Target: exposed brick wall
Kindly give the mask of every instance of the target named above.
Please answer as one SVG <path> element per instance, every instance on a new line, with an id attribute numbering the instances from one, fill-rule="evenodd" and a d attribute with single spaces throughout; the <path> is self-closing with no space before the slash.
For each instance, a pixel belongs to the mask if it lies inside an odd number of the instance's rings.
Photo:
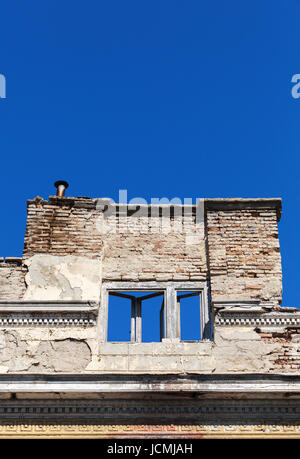
<path id="1" fill-rule="evenodd" d="M 40 198 L 36 198 L 28 202 L 28 212 L 26 232 L 25 236 L 23 257 L 28 258 L 34 254 L 71 255 L 75 255 L 96 258 L 101 254 L 102 248 L 102 238 L 96 228 L 96 221 L 99 214 L 95 209 L 95 204 L 93 199 L 86 199 L 60 198 L 50 197 L 49 202 L 44 201 Z"/>
<path id="2" fill-rule="evenodd" d="M 22 298 L 24 294 L 26 289 L 25 282 L 24 277 L 25 279 L 26 269 L 22 265 L 22 259 L 14 258 L 6 258 L 6 260 L 0 257 L 0 301 L 18 300 Z"/>
<path id="3" fill-rule="evenodd" d="M 258 299 L 277 303 L 281 303 L 282 287 L 281 262 L 277 223 L 277 209 L 268 208 L 250 209 L 222 210 L 207 210 L 207 228 L 212 301 L 219 301 L 227 299 L 239 300 Z"/>
<path id="4" fill-rule="evenodd" d="M 112 228 L 118 219 L 118 232 L 108 232 L 104 238 L 103 265 L 103 279 L 109 280 L 130 280 L 134 281 L 145 280 L 205 280 L 207 276 L 207 264 L 203 223 L 195 224 L 195 217 L 192 213 L 185 215 L 181 215 L 158 217 L 158 213 L 153 212 L 150 216 L 119 218 L 113 216 L 109 218 Z"/>
<path id="5" fill-rule="evenodd" d="M 119 280 L 117 279 L 138 281 L 139 280 L 205 280 L 207 277 L 207 268 L 205 248 L 204 242 L 194 245 L 186 245 L 186 240 L 184 235 L 147 235 L 124 235 L 117 234 L 106 239 L 104 246 L 103 269 L 103 279 Z"/>
<path id="6" fill-rule="evenodd" d="M 271 354 L 270 356 L 273 366 L 270 370 L 282 373 L 283 372 L 299 372 L 300 368 L 300 328 L 289 328 L 281 332 L 267 332 L 269 333 L 261 332 L 259 333 L 264 342 L 269 343 L 275 343 L 279 345 L 278 350 Z"/>

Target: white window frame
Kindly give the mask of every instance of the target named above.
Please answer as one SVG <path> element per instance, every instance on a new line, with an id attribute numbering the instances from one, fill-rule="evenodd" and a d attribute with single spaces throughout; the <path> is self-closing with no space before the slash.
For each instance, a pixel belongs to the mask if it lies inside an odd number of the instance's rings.
<path id="1" fill-rule="evenodd" d="M 135 292 L 139 291 L 148 292 L 164 292 L 164 340 L 169 340 L 180 339 L 180 308 L 177 299 L 177 291 L 199 292 L 200 302 L 200 322 L 201 330 L 199 342 L 211 338 L 210 328 L 211 328 L 210 312 L 208 298 L 208 288 L 206 282 L 137 282 L 119 281 L 117 282 L 103 282 L 101 292 L 101 300 L 99 314 L 99 334 L 101 343 L 107 342 L 108 316 L 108 298 L 110 292 Z M 137 335 L 138 341 L 131 336 L 131 342 L 141 342 L 141 313 L 137 317 L 140 323 L 136 325 L 138 331 Z"/>

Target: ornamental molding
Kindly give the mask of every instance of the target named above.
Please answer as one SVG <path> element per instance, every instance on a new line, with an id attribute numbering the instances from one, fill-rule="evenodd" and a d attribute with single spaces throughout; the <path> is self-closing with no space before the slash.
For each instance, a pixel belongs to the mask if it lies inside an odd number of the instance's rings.
<path id="1" fill-rule="evenodd" d="M 286 422 L 278 423 L 274 422 L 264 423 L 248 423 L 244 421 L 237 422 L 221 423 L 216 420 L 215 422 L 208 422 L 204 421 L 196 424 L 187 423 L 165 424 L 149 424 L 145 423 L 141 424 L 96 423 L 91 421 L 73 423 L 66 420 L 64 423 L 60 422 L 48 422 L 44 420 L 37 423 L 32 422 L 4 421 L 0 421 L 0 438 L 69 438 L 105 438 L 109 439 L 126 438 L 238 438 L 300 438 L 300 424 Z"/>
<path id="2" fill-rule="evenodd" d="M 291 420 L 300 421 L 300 400 L 243 400 L 182 400 L 153 400 L 149 401 L 143 400 L 126 400 L 122 399 L 112 400 L 61 400 L 51 401 L 45 400 L 16 401 L 4 400 L 0 402 L 0 420 L 41 419 L 83 419 L 87 420 L 91 419 L 105 421 L 124 421 L 151 420 L 172 422 L 176 419 L 185 419 L 193 422 L 206 420 L 221 421 L 238 420 L 242 419 L 246 421 L 277 420 L 277 422 Z"/>
<path id="3" fill-rule="evenodd" d="M 25 301 L 7 302 L 2 301 L 0 304 L 0 326 L 10 327 L 8 326 L 17 327 L 15 326 L 35 327 L 43 326 L 52 327 L 90 327 L 96 325 L 98 310 L 98 303 L 73 301 L 71 302 L 43 301 Z"/>
<path id="4" fill-rule="evenodd" d="M 54 314 L 45 314 L 41 313 L 37 314 L 18 314 L 20 313 L 2 314 L 0 312 L 0 326 L 9 327 L 7 326 L 17 327 L 15 326 L 32 327 L 44 326 L 51 327 L 72 327 L 76 326 L 83 327 L 90 327 L 96 325 L 96 320 L 93 315 L 85 314 L 63 314 L 58 312 Z"/>
<path id="5" fill-rule="evenodd" d="M 0 438 L 151 438 L 199 438 L 203 437 L 228 438 L 300 438 L 300 400 L 278 400 L 274 399 L 264 400 L 164 400 L 90 400 L 41 400 L 1 400 L 0 405 Z"/>
<path id="6" fill-rule="evenodd" d="M 277 327 L 300 326 L 300 314 L 296 312 L 297 313 L 273 312 L 266 313 L 248 312 L 243 312 L 219 311 L 215 316 L 215 326 L 242 326 L 261 327 L 259 326 Z"/>

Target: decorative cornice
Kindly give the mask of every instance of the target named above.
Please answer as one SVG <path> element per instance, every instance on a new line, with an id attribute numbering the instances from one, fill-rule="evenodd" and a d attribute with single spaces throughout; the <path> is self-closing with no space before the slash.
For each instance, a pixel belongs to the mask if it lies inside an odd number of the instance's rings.
<path id="1" fill-rule="evenodd" d="M 192 438 L 300 438 L 300 400 L 168 400 L 120 400 L 31 400 L 4 400 L 0 402 L 0 438 L 112 438 Z"/>
<path id="2" fill-rule="evenodd" d="M 96 320 L 99 304 L 92 302 L 71 301 L 67 302 L 47 301 L 0 301 L 0 326 L 10 327 L 23 326 L 32 327 L 30 326 L 64 327 L 75 326 L 83 327 L 96 325 Z"/>
<path id="3" fill-rule="evenodd" d="M 211 420 L 248 419 L 263 420 L 270 419 L 299 420 L 300 410 L 300 400 L 186 400 L 126 400 L 122 399 L 112 400 L 46 400 L 12 400 L 0 400 L 0 419 L 45 419 L 88 419 L 115 420 L 113 421 L 130 420 L 137 421 L 137 418 L 145 420 L 161 420 L 163 415 L 165 421 L 173 422 L 175 418 L 180 417 L 181 421 L 186 420 L 193 421 L 201 419 Z"/>
<path id="4" fill-rule="evenodd" d="M 246 327 L 244 326 L 257 327 L 267 326 L 270 327 L 285 327 L 300 326 L 300 313 L 284 313 L 278 312 L 279 313 L 271 312 L 267 313 L 251 312 L 250 311 L 240 312 L 223 311 L 219 312 L 215 315 L 215 326 L 239 326 Z"/>
<path id="5" fill-rule="evenodd" d="M 27 327 L 40 327 L 44 326 L 51 327 L 72 327 L 76 326 L 83 327 L 90 327 L 96 325 L 96 319 L 94 315 L 90 314 L 62 314 L 58 313 L 52 314 L 46 314 L 42 313 L 30 314 L 13 313 L 9 314 L 0 314 L 0 326 L 5 327 L 14 327 L 18 326 Z"/>
<path id="6" fill-rule="evenodd" d="M 91 421 L 87 422 L 70 422 L 67 420 L 63 422 L 56 421 L 50 422 L 39 420 L 38 423 L 21 421 L 0 422 L 0 438 L 27 438 L 32 438 L 36 439 L 41 438 L 62 438 L 66 439 L 79 438 L 99 438 L 116 440 L 118 438 L 136 439 L 141 438 L 153 439 L 162 438 L 174 439 L 203 438 L 300 438 L 300 422 L 284 422 L 248 423 L 243 420 L 232 422 L 220 423 L 218 420 L 209 422 L 203 420 L 197 423 L 184 423 L 178 422 L 170 424 L 162 423 L 150 424 L 112 423 L 108 424 Z"/>

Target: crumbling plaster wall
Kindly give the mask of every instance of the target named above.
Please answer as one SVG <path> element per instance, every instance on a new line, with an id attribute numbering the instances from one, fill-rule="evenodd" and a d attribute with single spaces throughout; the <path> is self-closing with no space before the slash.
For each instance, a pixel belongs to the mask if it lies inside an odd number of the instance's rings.
<path id="1" fill-rule="evenodd" d="M 86 369 L 92 360 L 92 353 L 96 351 L 93 345 L 96 339 L 90 339 L 89 334 L 86 329 L 69 329 L 39 328 L 30 327 L 20 328 L 1 328 L 0 333 L 0 373 L 26 372 L 30 373 L 73 372 L 80 372 Z"/>
<path id="2" fill-rule="evenodd" d="M 102 344 L 100 350 L 101 360 L 100 365 L 101 371 L 116 372 L 153 372 L 166 373 L 171 372 L 180 373 L 189 372 L 207 374 L 218 373 L 222 374 L 231 373 L 262 373 L 266 372 L 275 373 L 282 368 L 279 358 L 283 351 L 282 342 L 278 339 L 268 340 L 253 328 L 249 327 L 215 327 L 214 342 L 208 341 L 196 343 L 181 342 L 176 340 L 160 343 L 122 344 L 108 343 Z M 300 368 L 300 338 L 296 345 L 289 346 L 290 358 L 293 352 L 299 353 L 297 362 L 291 359 L 285 361 L 285 372 L 298 372 Z"/>
<path id="3" fill-rule="evenodd" d="M 92 373 L 97 372 L 106 373 L 195 373 L 204 374 L 221 373 L 276 373 L 284 371 L 286 373 L 297 373 L 300 369 L 300 335 L 293 331 L 288 340 L 283 329 L 281 334 L 265 334 L 251 327 L 233 327 L 215 327 L 214 342 L 209 341 L 189 343 L 176 340 L 165 340 L 160 343 L 99 343 L 97 331 L 97 327 L 76 328 L 30 327 L 4 327 L 0 329 L 0 373 L 24 372 L 29 373 Z"/>

